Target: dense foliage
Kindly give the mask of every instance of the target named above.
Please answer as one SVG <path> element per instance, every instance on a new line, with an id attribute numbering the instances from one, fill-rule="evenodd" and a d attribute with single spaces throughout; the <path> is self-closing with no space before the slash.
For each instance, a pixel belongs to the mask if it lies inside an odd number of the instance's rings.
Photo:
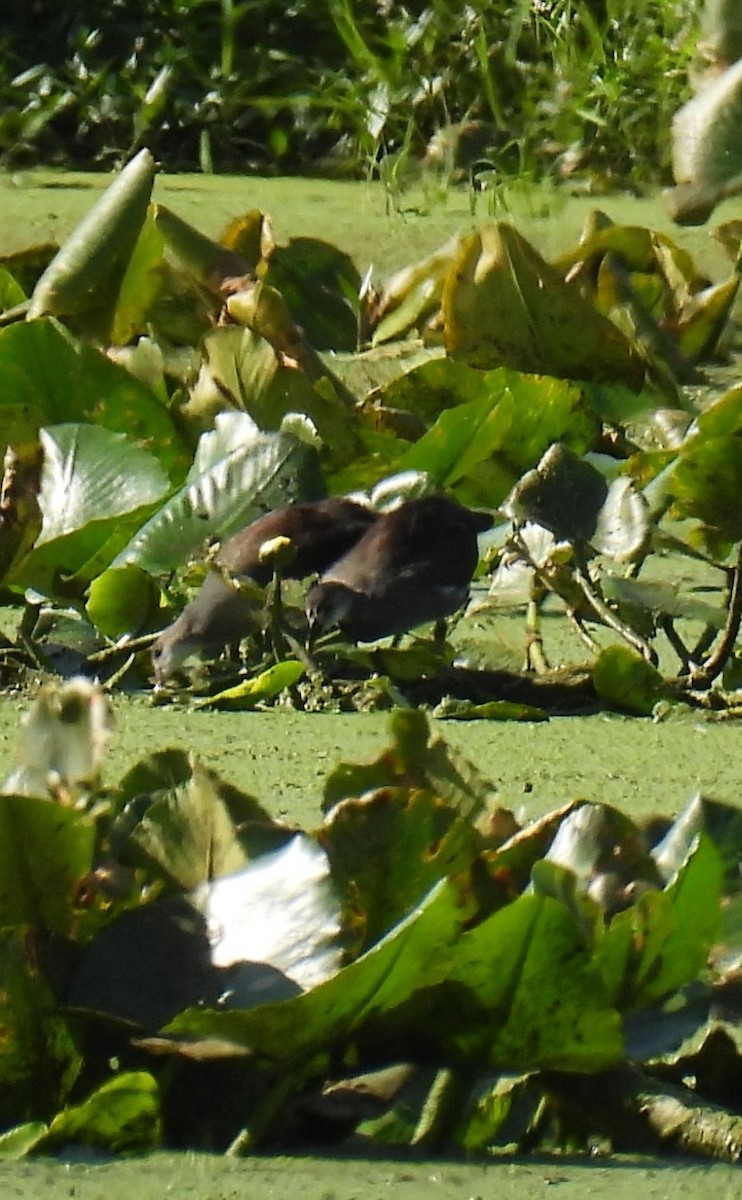
<path id="1" fill-rule="evenodd" d="M 669 116 L 687 96 L 687 66 L 693 50 L 700 0 L 551 0 L 541 3 L 452 3 L 448 0 L 411 0 L 403 6 L 376 0 L 297 0 L 285 7 L 268 0 L 116 0 L 107 7 L 81 0 L 61 5 L 52 0 L 30 0 L 26 6 L 9 8 L 0 31 L 0 160 L 9 166 L 38 162 L 94 167 L 119 162 L 146 140 L 168 169 L 236 171 L 369 170 L 400 153 L 419 156 L 436 130 L 471 120 L 485 123 L 469 151 L 508 173 L 587 173 L 595 180 L 645 182 L 667 173 Z"/>
<path id="2" fill-rule="evenodd" d="M 373 763 L 341 763 L 326 781 L 321 824 L 306 833 L 276 822 L 264 808 L 181 750 L 163 750 L 138 763 L 115 786 L 101 787 L 100 770 L 111 722 L 102 690 L 84 680 L 44 687 L 23 723 L 18 767 L 0 793 L 0 1018 L 0 1159 L 82 1143 L 106 1151 L 139 1152 L 161 1145 L 240 1152 L 340 1140 L 356 1130 L 365 1144 L 490 1153 L 518 1146 L 658 1146 L 738 1161 L 742 1154 L 738 1109 L 741 1066 L 733 987 L 739 962 L 739 812 L 696 799 L 675 823 L 659 822 L 662 838 L 607 806 L 576 801 L 521 829 L 474 767 L 431 732 L 419 709 L 394 714 L 389 747 Z M 713 944 L 713 975 L 702 971 Z"/>
<path id="3" fill-rule="evenodd" d="M 253 585 L 243 600 L 268 617 L 267 636 L 247 639 L 229 688 L 216 670 L 199 705 L 394 706 L 391 745 L 374 763 L 340 765 L 326 783 L 322 824 L 306 833 L 289 828 L 182 750 L 162 750 L 103 788 L 99 764 L 111 730 L 105 691 L 85 679 L 44 687 L 23 728 L 18 765 L 0 793 L 0 1156 L 51 1150 L 76 1142 L 116 1151 L 197 1145 L 242 1152 L 358 1133 L 379 1143 L 495 1153 L 508 1146 L 662 1146 L 739 1161 L 739 812 L 698 798 L 678 820 L 641 828 L 607 806 L 577 802 L 521 829 L 476 770 L 430 733 L 422 702 L 444 717 L 549 719 L 543 613 L 547 599 L 587 646 L 583 698 L 659 719 L 682 701 L 738 709 L 742 609 L 741 388 L 700 404 L 702 371 L 724 348 L 739 280 L 738 227 L 730 277 L 712 286 L 672 238 L 593 213 L 579 245 L 551 264 L 508 223 L 491 221 L 383 282 L 364 281 L 341 249 L 307 237 L 280 242 L 266 213 L 243 213 L 216 243 L 150 199 L 156 165 L 144 149 L 119 174 L 59 251 L 37 246 L 6 259 L 0 272 L 0 427 L 4 469 L 0 499 L 0 578 L 5 602 L 25 606 L 16 637 L 0 647 L 5 680 L 58 665 L 140 685 L 152 679 L 150 657 L 131 635 L 162 627 L 181 606 L 206 535 L 227 536 L 266 509 L 322 492 L 364 491 L 372 507 L 439 488 L 490 511 L 497 522 L 482 569 L 479 612 L 462 617 L 457 646 L 413 637 L 400 647 L 324 645 L 306 653 L 302 609 L 279 603 L 280 563 L 267 593 Z M 504 609 L 526 615 L 522 634 L 537 707 L 512 700 L 520 676 L 490 669 L 485 638 L 465 645 L 470 622 L 498 622 Z"/>
<path id="4" fill-rule="evenodd" d="M 593 214 L 578 246 L 550 264 L 510 224 L 490 222 L 374 287 L 338 247 L 307 237 L 277 243 L 270 218 L 256 210 L 236 220 L 218 244 L 150 199 L 155 162 L 145 149 L 122 172 L 38 278 L 38 250 L 14 256 L 0 275 L 5 310 L 0 333 L 0 427 L 5 458 L 0 536 L 0 578 L 10 602 L 32 595 L 17 642 L 6 647 L 5 666 L 14 679 L 26 664 L 51 664 L 61 640 L 81 667 L 114 680 L 125 670 L 141 682 L 152 680 L 150 657 L 132 638 L 166 626 L 204 575 L 205 539 L 227 538 L 262 513 L 295 500 L 359 491 L 375 510 L 441 488 L 494 514 L 476 602 L 458 625 L 455 644 L 367 649 L 322 642 L 307 658 L 302 595 L 289 596 L 280 616 L 276 588 L 242 593 L 257 627 L 218 702 L 249 707 L 283 692 L 296 706 L 390 706 L 401 697 L 432 704 L 466 700 L 483 716 L 532 716 L 555 698 L 538 686 L 549 664 L 542 613 L 554 600 L 589 657 L 567 704 L 596 700 L 643 714 L 672 701 L 737 705 L 737 639 L 742 617 L 742 533 L 736 436 L 742 422 L 742 390 L 736 386 L 704 412 L 696 404 L 702 363 L 720 350 L 738 288 L 739 272 L 712 286 L 671 238 Z M 499 660 L 469 630 L 496 629 L 507 611 L 525 613 L 523 637 L 530 683 L 523 688 Z"/>

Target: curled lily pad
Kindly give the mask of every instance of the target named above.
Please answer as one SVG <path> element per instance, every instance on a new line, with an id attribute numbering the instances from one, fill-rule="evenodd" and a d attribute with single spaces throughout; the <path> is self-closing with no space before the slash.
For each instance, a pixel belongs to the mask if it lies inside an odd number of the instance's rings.
<path id="1" fill-rule="evenodd" d="M 12 325 L 0 331 L 0 447 L 4 453 L 6 440 L 24 425 L 34 436 L 39 427 L 88 423 L 125 435 L 156 456 L 173 481 L 182 479 L 188 467 L 187 451 L 170 414 L 151 389 L 89 343 L 75 337 L 52 317 Z"/>
<path id="2" fill-rule="evenodd" d="M 589 463 L 579 457 L 563 444 L 555 443 L 543 456 L 537 467 L 525 473 L 508 498 L 505 509 L 511 517 L 519 522 L 531 521 L 551 531 L 558 540 L 577 541 L 590 541 L 597 528 L 600 513 L 608 494 L 608 486 L 602 474 Z"/>
<path id="3" fill-rule="evenodd" d="M 310 418 L 323 441 L 326 453 L 337 466 L 353 460 L 362 447 L 349 398 L 341 384 L 335 380 L 311 349 L 302 342 L 298 345 L 302 356 L 301 365 L 290 356 L 250 329 L 234 327 L 214 329 L 202 342 L 202 362 L 198 377 L 180 411 L 181 418 L 196 432 L 212 429 L 216 414 L 231 411 L 245 411 L 265 432 L 278 429 L 287 413 L 300 413 Z M 273 312 L 263 318 L 267 321 L 278 321 L 278 329 L 287 332 L 280 323 L 284 315 L 289 321 L 289 333 L 295 326 L 279 294 L 274 292 L 279 302 L 278 316 Z M 246 293 L 237 293 L 229 299 L 231 307 L 237 309 Z M 261 284 L 258 293 L 267 299 L 271 291 Z M 276 331 L 270 325 L 265 332 Z M 253 296 L 259 285 L 254 285 Z"/>
<path id="4" fill-rule="evenodd" d="M 154 206 L 154 224 L 166 242 L 195 279 L 217 295 L 225 279 L 246 276 L 253 266 L 240 255 L 204 235 L 165 206 L 159 204 Z"/>
<path id="5" fill-rule="evenodd" d="M 640 558 L 647 548 L 651 535 L 652 526 L 649 507 L 645 499 L 627 476 L 619 476 L 609 485 L 606 497 L 598 515 L 595 531 L 591 539 L 591 544 L 596 550 L 620 563 L 632 562 Z"/>
<path id="6" fill-rule="evenodd" d="M 731 311 L 739 289 L 740 276 L 735 272 L 729 279 L 695 294 L 687 302 L 678 317 L 676 333 L 680 348 L 687 357 L 695 361 L 712 355 L 717 346 L 730 317 Z"/>
<path id="7" fill-rule="evenodd" d="M 109 333 L 122 280 L 145 219 L 155 175 L 155 161 L 147 148 L 140 151 L 114 180 L 59 251 L 37 283 L 31 298 L 28 320 L 50 315 L 73 317 L 76 325 L 105 340 Z"/>
<path id="8" fill-rule="evenodd" d="M 719 925 L 719 903 L 723 870 L 720 856 L 709 836 L 704 834 L 695 840 L 681 868 L 665 890 L 644 892 L 633 906 L 615 917 L 596 953 L 607 992 L 622 1011 L 628 1011 L 659 1000 L 694 978 L 703 965 Z"/>
<path id="9" fill-rule="evenodd" d="M 644 379 L 644 366 L 620 331 L 562 278 L 515 229 L 505 223 L 487 225 L 466 240 L 445 281 L 442 304 L 445 327 L 445 343 L 449 354 L 484 369 L 502 364 L 525 371 L 575 379 L 620 381 L 640 389 Z"/>
<path id="10" fill-rule="evenodd" d="M 289 239 L 288 245 L 272 246 L 258 273 L 265 282 L 280 291 L 295 321 L 301 326 L 308 341 L 318 350 L 353 351 L 358 344 L 361 303 L 359 297 L 361 279 L 351 257 L 328 242 L 308 236 Z"/>
<path id="11" fill-rule="evenodd" d="M 159 1087 L 153 1076 L 147 1072 L 121 1072 L 99 1087 L 81 1103 L 64 1109 L 52 1120 L 47 1133 L 37 1144 L 36 1149 L 49 1150 L 69 1144 L 80 1144 L 112 1153 L 140 1153 L 151 1150 L 158 1144 L 161 1132 Z"/>
<path id="12" fill-rule="evenodd" d="M 380 292 L 377 311 L 377 323 L 371 343 L 376 346 L 407 333 L 412 327 L 417 327 L 439 307 L 446 275 L 459 249 L 461 241 L 460 236 L 456 235 L 431 255 L 416 263 L 401 269 L 384 282 Z"/>

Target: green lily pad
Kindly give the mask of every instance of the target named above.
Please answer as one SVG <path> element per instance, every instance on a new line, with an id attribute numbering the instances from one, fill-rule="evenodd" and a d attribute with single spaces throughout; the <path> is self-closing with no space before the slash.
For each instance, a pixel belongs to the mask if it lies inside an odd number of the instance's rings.
<path id="1" fill-rule="evenodd" d="M 606 648 L 601 652 L 593 667 L 593 680 L 596 691 L 600 697 L 620 710 L 647 716 L 651 714 L 658 701 L 669 698 L 671 694 L 660 673 L 636 652 L 624 646 L 614 645 Z"/>

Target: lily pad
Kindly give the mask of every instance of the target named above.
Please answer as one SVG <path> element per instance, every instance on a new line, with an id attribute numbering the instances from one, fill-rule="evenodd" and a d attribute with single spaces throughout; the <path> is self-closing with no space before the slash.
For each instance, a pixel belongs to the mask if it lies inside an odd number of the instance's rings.
<path id="1" fill-rule="evenodd" d="M 466 240 L 447 277 L 442 302 L 446 349 L 452 356 L 484 369 L 502 364 L 525 371 L 564 378 L 621 382 L 640 391 L 644 380 L 644 365 L 618 329 L 564 280 L 512 226 L 502 223 L 486 225 Z"/>
<path id="2" fill-rule="evenodd" d="M 634 651 L 625 646 L 613 645 L 603 649 L 596 661 L 593 670 L 593 681 L 597 694 L 620 710 L 647 716 L 651 715 L 658 701 L 669 698 L 671 694 L 659 671 Z"/>

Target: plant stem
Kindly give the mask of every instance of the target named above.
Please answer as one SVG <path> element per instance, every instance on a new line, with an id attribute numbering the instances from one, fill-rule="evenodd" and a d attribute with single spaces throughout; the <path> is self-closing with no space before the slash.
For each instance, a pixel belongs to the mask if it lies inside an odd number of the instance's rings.
<path id="1" fill-rule="evenodd" d="M 573 578 L 598 616 L 612 629 L 641 654 L 643 658 L 654 666 L 658 663 L 657 655 L 653 648 L 634 630 L 623 622 L 608 606 L 598 593 L 590 579 L 584 564 L 578 561 L 573 572 Z"/>
<path id="2" fill-rule="evenodd" d="M 728 611 L 725 627 L 715 649 L 709 656 L 701 667 L 691 671 L 688 685 L 694 689 L 708 688 L 715 678 L 720 674 L 732 652 L 737 638 L 742 620 L 742 542 L 738 548 L 737 561 L 733 570 Z"/>

